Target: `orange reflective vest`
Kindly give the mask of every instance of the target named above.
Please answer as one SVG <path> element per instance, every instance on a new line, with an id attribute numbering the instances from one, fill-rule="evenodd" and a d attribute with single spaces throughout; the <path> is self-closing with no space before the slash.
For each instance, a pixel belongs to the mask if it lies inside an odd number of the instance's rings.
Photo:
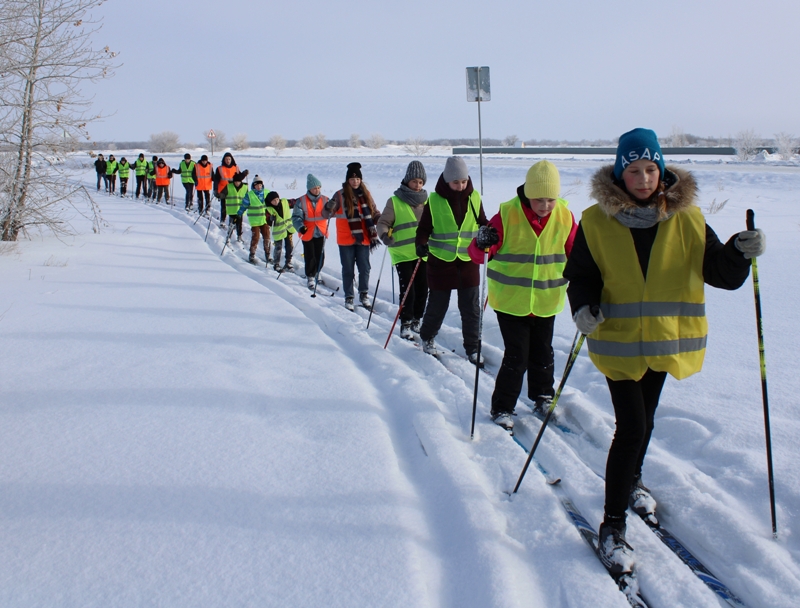
<path id="1" fill-rule="evenodd" d="M 228 167 L 224 165 L 219 165 L 218 170 L 220 178 L 217 188 L 217 192 L 221 193 L 226 190 L 229 183 L 232 183 L 232 179 L 235 174 L 239 172 L 238 168 L 235 164 Z"/>
<path id="2" fill-rule="evenodd" d="M 195 170 L 197 181 L 196 189 L 199 191 L 210 191 L 212 188 L 212 182 L 213 168 L 211 163 L 207 163 L 204 167 L 202 163 L 197 163 L 195 166 Z"/>
<path id="3" fill-rule="evenodd" d="M 337 244 L 343 246 L 353 245 L 357 244 L 351 230 L 349 220 L 346 216 L 342 191 L 339 191 L 333 196 L 339 203 L 335 217 L 336 218 L 337 240 Z M 362 233 L 361 245 L 370 245 L 370 241 L 369 232 L 366 223 L 362 217 L 361 221 Z M 357 199 L 356 203 L 360 211 L 360 199 Z"/>
<path id="4" fill-rule="evenodd" d="M 307 230 L 300 238 L 304 241 L 310 241 L 314 235 L 315 228 L 319 229 L 323 236 L 327 238 L 327 220 L 321 215 L 328 197 L 319 196 L 315 205 L 306 194 L 303 196 L 302 203 L 304 205 L 305 217 L 304 224 Z"/>
<path id="5" fill-rule="evenodd" d="M 157 164 L 155 168 L 155 180 L 156 186 L 169 186 L 171 181 L 170 169 L 167 165 L 162 166 Z"/>

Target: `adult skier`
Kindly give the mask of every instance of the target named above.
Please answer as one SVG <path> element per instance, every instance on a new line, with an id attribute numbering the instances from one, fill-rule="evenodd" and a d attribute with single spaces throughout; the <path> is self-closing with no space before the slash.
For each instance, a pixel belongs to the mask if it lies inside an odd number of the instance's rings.
<path id="1" fill-rule="evenodd" d="M 106 191 L 111 194 L 115 194 L 116 186 L 116 174 L 118 170 L 118 163 L 113 154 L 110 154 L 106 166 Z"/>
<path id="2" fill-rule="evenodd" d="M 118 172 L 120 179 L 120 196 L 125 197 L 127 193 L 127 186 L 130 174 L 131 166 L 125 157 L 122 157 L 119 162 L 118 168 Z"/>
<path id="3" fill-rule="evenodd" d="M 224 227 L 226 216 L 230 213 L 225 202 L 225 197 L 228 191 L 228 186 L 233 180 L 233 176 L 238 173 L 242 173 L 242 178 L 246 178 L 249 172 L 248 170 L 241 172 L 238 167 L 233 156 L 230 152 L 226 152 L 223 156 L 221 165 L 218 166 L 213 176 L 214 191 L 221 204 L 220 227 Z M 238 204 L 236 204 L 233 213 L 235 214 L 238 209 Z"/>
<path id="4" fill-rule="evenodd" d="M 323 209 L 323 217 L 336 217 L 337 242 L 342 266 L 342 277 L 345 299 L 345 308 L 354 312 L 354 293 L 355 267 L 358 267 L 358 288 L 360 305 L 365 308 L 370 309 L 369 295 L 370 251 L 380 245 L 375 223 L 379 220 L 380 214 L 367 187 L 363 182 L 360 163 L 354 162 L 347 165 L 346 178 L 341 189 L 336 192 Z"/>
<path id="5" fill-rule="evenodd" d="M 557 168 L 546 159 L 535 164 L 528 170 L 525 181 L 518 189 L 514 198 L 500 205 L 500 211 L 480 231 L 469 247 L 470 258 L 477 264 L 483 264 L 484 251 L 488 249 L 487 277 L 489 305 L 495 310 L 504 344 L 503 361 L 497 376 L 491 402 L 491 417 L 494 422 L 507 430 L 512 430 L 515 407 L 527 372 L 527 394 L 535 411 L 544 414 L 554 395 L 554 359 L 552 345 L 555 317 L 565 306 L 567 281 L 562 276 L 578 226 L 564 199 L 560 198 L 560 177 Z"/>
<path id="6" fill-rule="evenodd" d="M 463 345 L 470 362 L 483 367 L 483 357 L 478 359 L 479 326 L 480 314 L 479 294 L 480 278 L 479 266 L 470 259 L 468 247 L 473 238 L 477 236 L 479 228 L 487 223 L 479 193 L 474 190 L 466 163 L 460 156 L 449 157 L 419 221 L 415 241 L 417 257 L 428 256 L 427 271 L 429 290 L 428 300 L 420 330 L 424 351 L 435 356 L 439 354 L 434 340 L 441 326 L 448 309 L 452 290 L 457 290 L 459 311 L 461 316 Z"/>
<path id="7" fill-rule="evenodd" d="M 417 257 L 415 243 L 417 227 L 428 199 L 428 192 L 423 188 L 428 178 L 422 162 L 414 160 L 410 162 L 399 187 L 388 201 L 377 223 L 378 235 L 387 247 L 393 264 L 397 270 L 400 294 L 405 294 L 407 289 L 406 303 L 400 313 L 401 328 L 400 335 L 406 339 L 412 339 L 414 332 L 418 334 L 428 295 L 426 257 L 421 259 Z M 415 282 L 408 286 L 413 274 Z"/>
<path id="8" fill-rule="evenodd" d="M 208 159 L 208 155 L 201 155 L 200 162 L 194 165 L 192 177 L 196 186 L 198 210 L 198 214 L 210 213 L 211 201 L 210 195 L 213 185 L 213 166 Z"/>
<path id="9" fill-rule="evenodd" d="M 247 175 L 243 172 L 232 175 L 232 181 L 227 185 L 224 197 L 222 199 L 223 207 L 230 218 L 230 225 L 236 227 L 237 239 L 240 243 L 242 240 L 243 226 L 242 215 L 237 214 L 240 208 L 244 199 L 248 192 L 248 188 L 244 180 Z M 221 223 L 221 227 L 224 227 L 224 223 Z"/>
<path id="10" fill-rule="evenodd" d="M 104 184 L 106 192 L 108 190 L 106 173 L 107 167 L 107 162 L 104 158 L 104 154 L 98 154 L 97 158 L 94 163 L 95 168 L 97 176 L 97 186 L 96 186 L 98 193 L 100 190 L 101 180 Z"/>
<path id="11" fill-rule="evenodd" d="M 133 165 L 136 179 L 136 189 L 135 198 L 139 199 L 141 192 L 146 199 L 148 192 L 147 181 L 147 173 L 148 163 L 145 158 L 143 153 L 140 153 L 137 159 Z"/>
<path id="12" fill-rule="evenodd" d="M 193 199 L 195 183 L 194 172 L 196 163 L 192 160 L 190 154 L 186 153 L 178 168 L 181 176 L 181 182 L 185 190 L 185 210 L 190 211 L 193 206 Z"/>
<path id="13" fill-rule="evenodd" d="M 697 184 L 691 173 L 675 166 L 666 167 L 656 134 L 652 130 L 637 128 L 620 136 L 614 165 L 600 168 L 592 179 L 590 196 L 598 202 L 584 211 L 564 275 L 569 281 L 568 294 L 575 324 L 587 338 L 590 358 L 607 379 L 616 419 L 616 430 L 607 458 L 605 478 L 605 514 L 599 532 L 599 557 L 614 573 L 630 572 L 634 566 L 633 550 L 625 539 L 627 506 L 644 518 L 655 518 L 655 502 L 642 481 L 642 467 L 654 424 L 654 416 L 667 373 L 680 380 L 700 371 L 704 357 L 707 331 L 705 312 L 704 283 L 730 291 L 741 286 L 749 274 L 750 259 L 765 252 L 765 236 L 761 230 L 739 232 L 722 245 L 697 205 Z"/>

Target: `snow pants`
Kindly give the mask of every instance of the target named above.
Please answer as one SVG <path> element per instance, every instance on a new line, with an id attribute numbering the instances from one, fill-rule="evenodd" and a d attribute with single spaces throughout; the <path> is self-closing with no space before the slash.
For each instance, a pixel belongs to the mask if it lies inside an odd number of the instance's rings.
<path id="1" fill-rule="evenodd" d="M 314 237 L 308 241 L 302 240 L 303 245 L 304 267 L 306 277 L 314 278 L 324 265 L 324 258 L 323 254 L 325 238 L 321 236 L 319 237 Z"/>
<path id="2" fill-rule="evenodd" d="M 427 301 L 428 297 L 428 288 L 426 262 L 421 260 L 413 284 L 409 287 L 409 282 L 416 266 L 418 260 L 410 260 L 412 261 L 401 262 L 394 266 L 398 275 L 400 300 L 407 289 L 409 289 L 407 297 L 403 308 L 400 314 L 401 321 L 409 321 L 422 319 Z"/>
<path id="3" fill-rule="evenodd" d="M 345 298 L 354 296 L 355 269 L 357 266 L 358 272 L 358 288 L 359 294 L 368 293 L 369 289 L 370 263 L 370 247 L 367 245 L 356 244 L 352 245 L 339 246 L 340 258 L 342 266 L 342 278 Z"/>
<path id="4" fill-rule="evenodd" d="M 525 373 L 527 372 L 528 391 L 527 396 L 532 400 L 539 396 L 554 396 L 554 359 L 552 342 L 555 317 L 516 316 L 496 311 L 499 327 L 503 338 L 505 351 L 502 363 L 497 375 L 491 402 L 491 410 L 493 414 L 505 412 L 512 414 L 521 391 Z"/>
<path id="5" fill-rule="evenodd" d="M 146 176 L 142 175 L 136 175 L 136 191 L 135 195 L 137 199 L 140 197 L 140 193 L 144 195 L 146 199 L 148 194 L 147 180 Z"/>
<path id="6" fill-rule="evenodd" d="M 457 289 L 458 305 L 461 317 L 463 345 L 467 355 L 477 352 L 479 337 L 480 311 L 479 294 L 480 286 Z M 452 290 L 438 290 L 430 289 L 427 303 L 420 330 L 420 338 L 424 341 L 434 338 L 440 329 L 448 309 Z"/>
<path id="7" fill-rule="evenodd" d="M 635 478 L 640 474 L 654 424 L 654 416 L 666 377 L 666 372 L 657 372 L 649 369 L 639 381 L 627 380 L 615 381 L 607 378 L 616 420 L 616 429 L 609 452 L 606 465 L 605 514 L 612 517 L 624 517 L 627 509 L 630 492 Z"/>
<path id="8" fill-rule="evenodd" d="M 293 234 L 288 234 L 285 238 L 274 242 L 274 247 L 273 260 L 275 264 L 279 264 L 280 262 L 282 252 L 285 247 L 285 265 L 291 262 L 293 251 Z"/>
<path id="9" fill-rule="evenodd" d="M 189 209 L 192 206 L 194 190 L 194 183 L 182 183 L 185 190 L 185 209 Z"/>

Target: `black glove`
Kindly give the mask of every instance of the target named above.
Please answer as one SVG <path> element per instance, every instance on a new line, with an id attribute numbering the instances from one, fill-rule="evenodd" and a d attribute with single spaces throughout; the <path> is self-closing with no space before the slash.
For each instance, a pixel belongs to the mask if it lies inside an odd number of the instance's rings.
<path id="1" fill-rule="evenodd" d="M 418 258 L 423 258 L 427 256 L 429 252 L 429 249 L 427 244 L 418 244 L 420 245 L 416 245 L 416 254 Z"/>
<path id="2" fill-rule="evenodd" d="M 305 235 L 308 230 L 307 226 L 303 225 L 298 231 L 301 235 Z"/>
<path id="3" fill-rule="evenodd" d="M 487 225 L 480 227 L 478 235 L 476 238 L 476 244 L 479 249 L 485 250 L 499 242 L 499 236 L 497 231 L 494 227 Z"/>

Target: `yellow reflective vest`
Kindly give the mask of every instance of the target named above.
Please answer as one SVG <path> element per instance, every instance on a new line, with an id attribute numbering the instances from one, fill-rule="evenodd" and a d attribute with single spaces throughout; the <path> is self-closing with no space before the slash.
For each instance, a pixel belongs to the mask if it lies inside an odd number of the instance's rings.
<path id="1" fill-rule="evenodd" d="M 388 250 L 391 258 L 392 264 L 396 265 L 400 263 L 417 259 L 415 243 L 416 231 L 418 224 L 418 220 L 413 207 L 396 196 L 392 197 L 393 208 L 395 215 L 395 221 L 392 227 L 392 238 L 395 240 Z M 427 256 L 423 259 L 428 260 Z"/>
<path id="2" fill-rule="evenodd" d="M 430 195 L 428 200 L 433 226 L 433 230 L 428 242 L 430 254 L 447 262 L 452 262 L 457 258 L 463 261 L 470 261 L 467 249 L 472 239 L 477 236 L 479 226 L 477 219 L 480 213 L 481 201 L 480 195 L 477 191 L 473 191 L 469 198 L 468 207 L 461 226 L 457 226 L 452 209 L 448 201 L 435 192 Z"/>
<path id="3" fill-rule="evenodd" d="M 595 204 L 583 213 L 581 223 L 589 249 L 602 274 L 604 285 L 601 296 L 601 308 L 605 319 L 587 339 L 590 357 L 600 371 L 613 380 L 640 380 L 648 368 L 657 371 L 665 371 L 679 380 L 700 371 L 704 358 L 707 336 L 707 321 L 705 315 L 703 264 L 705 249 L 705 221 L 698 207 L 691 207 L 660 223 L 650 255 L 646 279 L 642 274 L 631 231 L 614 218 L 609 217 Z"/>
<path id="4" fill-rule="evenodd" d="M 522 208 L 520 198 L 516 197 L 500 206 L 500 213 L 503 225 L 503 243 L 487 266 L 487 277 L 489 304 L 495 310 L 517 316 L 551 317 L 562 311 L 565 305 L 567 280 L 562 277 L 567 259 L 565 247 L 573 226 L 572 216 L 564 199 L 559 198 L 541 234 L 537 236 Z"/>
<path id="5" fill-rule="evenodd" d="M 225 201 L 226 211 L 227 215 L 232 216 L 237 214 L 241 204 L 248 192 L 248 186 L 244 183 L 241 184 L 238 191 L 233 182 L 229 182 L 227 186 Z M 262 208 L 262 214 L 265 210 Z M 261 203 L 263 207 L 264 203 Z M 249 217 L 248 219 L 253 219 Z"/>
<path id="6" fill-rule="evenodd" d="M 272 235 L 273 241 L 277 242 L 285 239 L 288 235 L 297 233 L 292 224 L 291 217 L 292 213 L 287 199 L 281 197 L 279 204 L 281 205 L 282 217 L 278 215 L 276 206 L 266 205 L 266 212 L 273 216 Z"/>

